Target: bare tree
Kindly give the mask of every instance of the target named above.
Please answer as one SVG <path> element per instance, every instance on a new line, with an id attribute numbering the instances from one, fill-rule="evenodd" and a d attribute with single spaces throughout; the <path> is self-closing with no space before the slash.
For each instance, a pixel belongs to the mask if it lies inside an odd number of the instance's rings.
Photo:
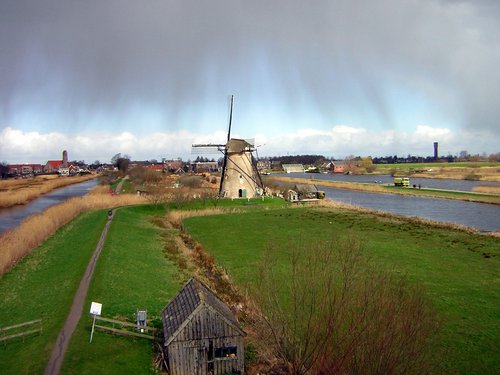
<path id="1" fill-rule="evenodd" d="M 402 279 L 372 270 L 364 257 L 360 241 L 352 237 L 325 242 L 290 244 L 286 257 L 287 261 L 283 263 L 283 252 L 271 245 L 260 263 L 257 286 L 254 295 L 262 313 L 258 329 L 262 336 L 261 342 L 270 344 L 273 352 L 281 361 L 287 373 L 300 375 L 310 372 L 317 374 L 421 374 L 429 371 L 429 342 L 436 327 L 434 314 L 420 289 L 410 286 Z"/>
<path id="2" fill-rule="evenodd" d="M 126 174 L 131 158 L 130 156 L 125 154 L 122 156 L 120 152 L 112 157 L 111 162 L 115 167 L 117 167 L 120 172 L 124 175 Z"/>

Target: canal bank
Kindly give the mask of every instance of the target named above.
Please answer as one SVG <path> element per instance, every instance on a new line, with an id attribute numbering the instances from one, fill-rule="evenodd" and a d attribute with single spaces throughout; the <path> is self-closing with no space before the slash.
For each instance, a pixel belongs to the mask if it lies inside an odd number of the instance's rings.
<path id="1" fill-rule="evenodd" d="M 493 196 L 494 201 L 487 203 L 470 202 L 459 198 L 462 194 L 468 197 L 475 195 L 471 190 L 479 183 L 474 181 L 449 181 L 429 180 L 426 185 L 435 197 L 429 196 L 418 196 L 424 189 L 407 189 L 382 186 L 390 181 L 390 176 L 385 177 L 377 182 L 368 183 L 365 176 L 326 175 L 318 174 L 299 174 L 278 175 L 276 179 L 281 183 L 287 183 L 291 185 L 297 183 L 315 184 L 326 193 L 328 199 L 366 208 L 409 217 L 416 217 L 446 223 L 458 224 L 482 231 L 500 231 L 500 204 L 489 204 L 500 199 L 500 197 Z M 445 189 L 449 189 L 454 199 L 443 199 L 437 195 L 442 192 L 433 189 Z M 462 193 L 456 188 L 464 189 Z M 497 182 L 490 185 L 497 186 Z"/>
<path id="2" fill-rule="evenodd" d="M 71 185 L 57 189 L 39 197 L 25 205 L 20 205 L 12 207 L 0 209 L 0 234 L 19 225 L 23 220 L 30 216 L 41 212 L 50 207 L 63 202 L 70 198 L 81 196 L 85 195 L 98 184 L 98 179 L 93 179 L 87 181 Z"/>

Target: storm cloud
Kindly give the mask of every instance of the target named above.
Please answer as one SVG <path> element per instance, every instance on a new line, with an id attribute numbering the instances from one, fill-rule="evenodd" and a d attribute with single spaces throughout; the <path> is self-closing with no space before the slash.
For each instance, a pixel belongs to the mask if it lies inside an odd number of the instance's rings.
<path id="1" fill-rule="evenodd" d="M 291 126 L 294 118 L 325 124 L 330 128 L 342 124 L 383 131 L 398 130 L 427 123 L 436 128 L 455 127 L 464 131 L 481 130 L 500 139 L 500 22 L 500 4 L 496 1 L 382 0 L 378 1 L 344 0 L 307 2 L 296 0 L 261 1 L 81 0 L 3 0 L 0 5 L 0 129 L 12 127 L 27 131 L 92 132 L 108 125 L 124 131 L 173 132 L 188 129 L 194 133 L 224 130 L 227 108 L 223 103 L 228 94 L 235 94 L 243 123 L 249 127 L 264 126 L 274 116 L 273 125 Z"/>

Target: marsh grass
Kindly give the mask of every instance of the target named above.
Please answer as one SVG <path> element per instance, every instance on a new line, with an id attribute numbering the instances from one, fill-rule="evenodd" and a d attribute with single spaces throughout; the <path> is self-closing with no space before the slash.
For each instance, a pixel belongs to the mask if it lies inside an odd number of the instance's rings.
<path id="1" fill-rule="evenodd" d="M 172 223 L 176 227 L 181 227 L 182 221 L 186 219 L 191 217 L 208 216 L 225 214 L 232 213 L 237 213 L 242 211 L 237 208 L 223 209 L 225 208 L 207 208 L 209 209 L 195 210 L 176 210 L 167 212 L 167 217 L 168 221 Z"/>
<path id="2" fill-rule="evenodd" d="M 500 195 L 500 186 L 477 186 L 472 189 L 473 192 L 481 193 L 490 194 Z"/>
<path id="3" fill-rule="evenodd" d="M 74 198 L 68 200 L 60 204 L 50 207 L 41 213 L 31 216 L 26 219 L 17 227 L 7 231 L 0 235 L 0 242 L 2 246 L 0 253 L 0 275 L 12 267 L 21 259 L 31 251 L 52 235 L 62 226 L 70 221 L 82 212 L 90 210 L 140 204 L 146 203 L 145 198 L 133 195 L 126 195 L 112 196 L 108 194 L 92 194 L 87 196 Z"/>
<path id="4" fill-rule="evenodd" d="M 0 208 L 4 208 L 27 203 L 34 199 L 55 189 L 69 185 L 86 181 L 95 178 L 95 175 L 87 175 L 83 176 L 68 177 L 46 176 L 41 176 L 29 179 L 9 180 L 0 180 Z"/>

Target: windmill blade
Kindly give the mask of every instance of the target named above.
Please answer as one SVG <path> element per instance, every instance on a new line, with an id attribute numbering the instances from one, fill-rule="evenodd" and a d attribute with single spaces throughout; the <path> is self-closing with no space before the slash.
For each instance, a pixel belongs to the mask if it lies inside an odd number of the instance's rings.
<path id="1" fill-rule="evenodd" d="M 227 165 L 228 155 L 227 149 L 230 138 L 231 129 L 232 121 L 233 106 L 234 100 L 234 95 L 231 95 L 230 104 L 229 122 L 227 139 L 227 143 L 224 149 L 224 156 L 220 182 L 219 191 L 219 197 L 221 197 L 223 188 L 223 186 L 225 175 Z"/>
<path id="2" fill-rule="evenodd" d="M 193 144 L 191 147 L 191 154 L 211 154 L 224 153 L 225 147 L 225 145 L 219 144 Z"/>
<path id="3" fill-rule="evenodd" d="M 231 129 L 232 121 L 233 105 L 234 101 L 234 95 L 231 95 L 230 102 L 230 107 L 229 120 L 228 133 L 227 138 L 227 142 L 229 142 L 230 138 Z"/>

